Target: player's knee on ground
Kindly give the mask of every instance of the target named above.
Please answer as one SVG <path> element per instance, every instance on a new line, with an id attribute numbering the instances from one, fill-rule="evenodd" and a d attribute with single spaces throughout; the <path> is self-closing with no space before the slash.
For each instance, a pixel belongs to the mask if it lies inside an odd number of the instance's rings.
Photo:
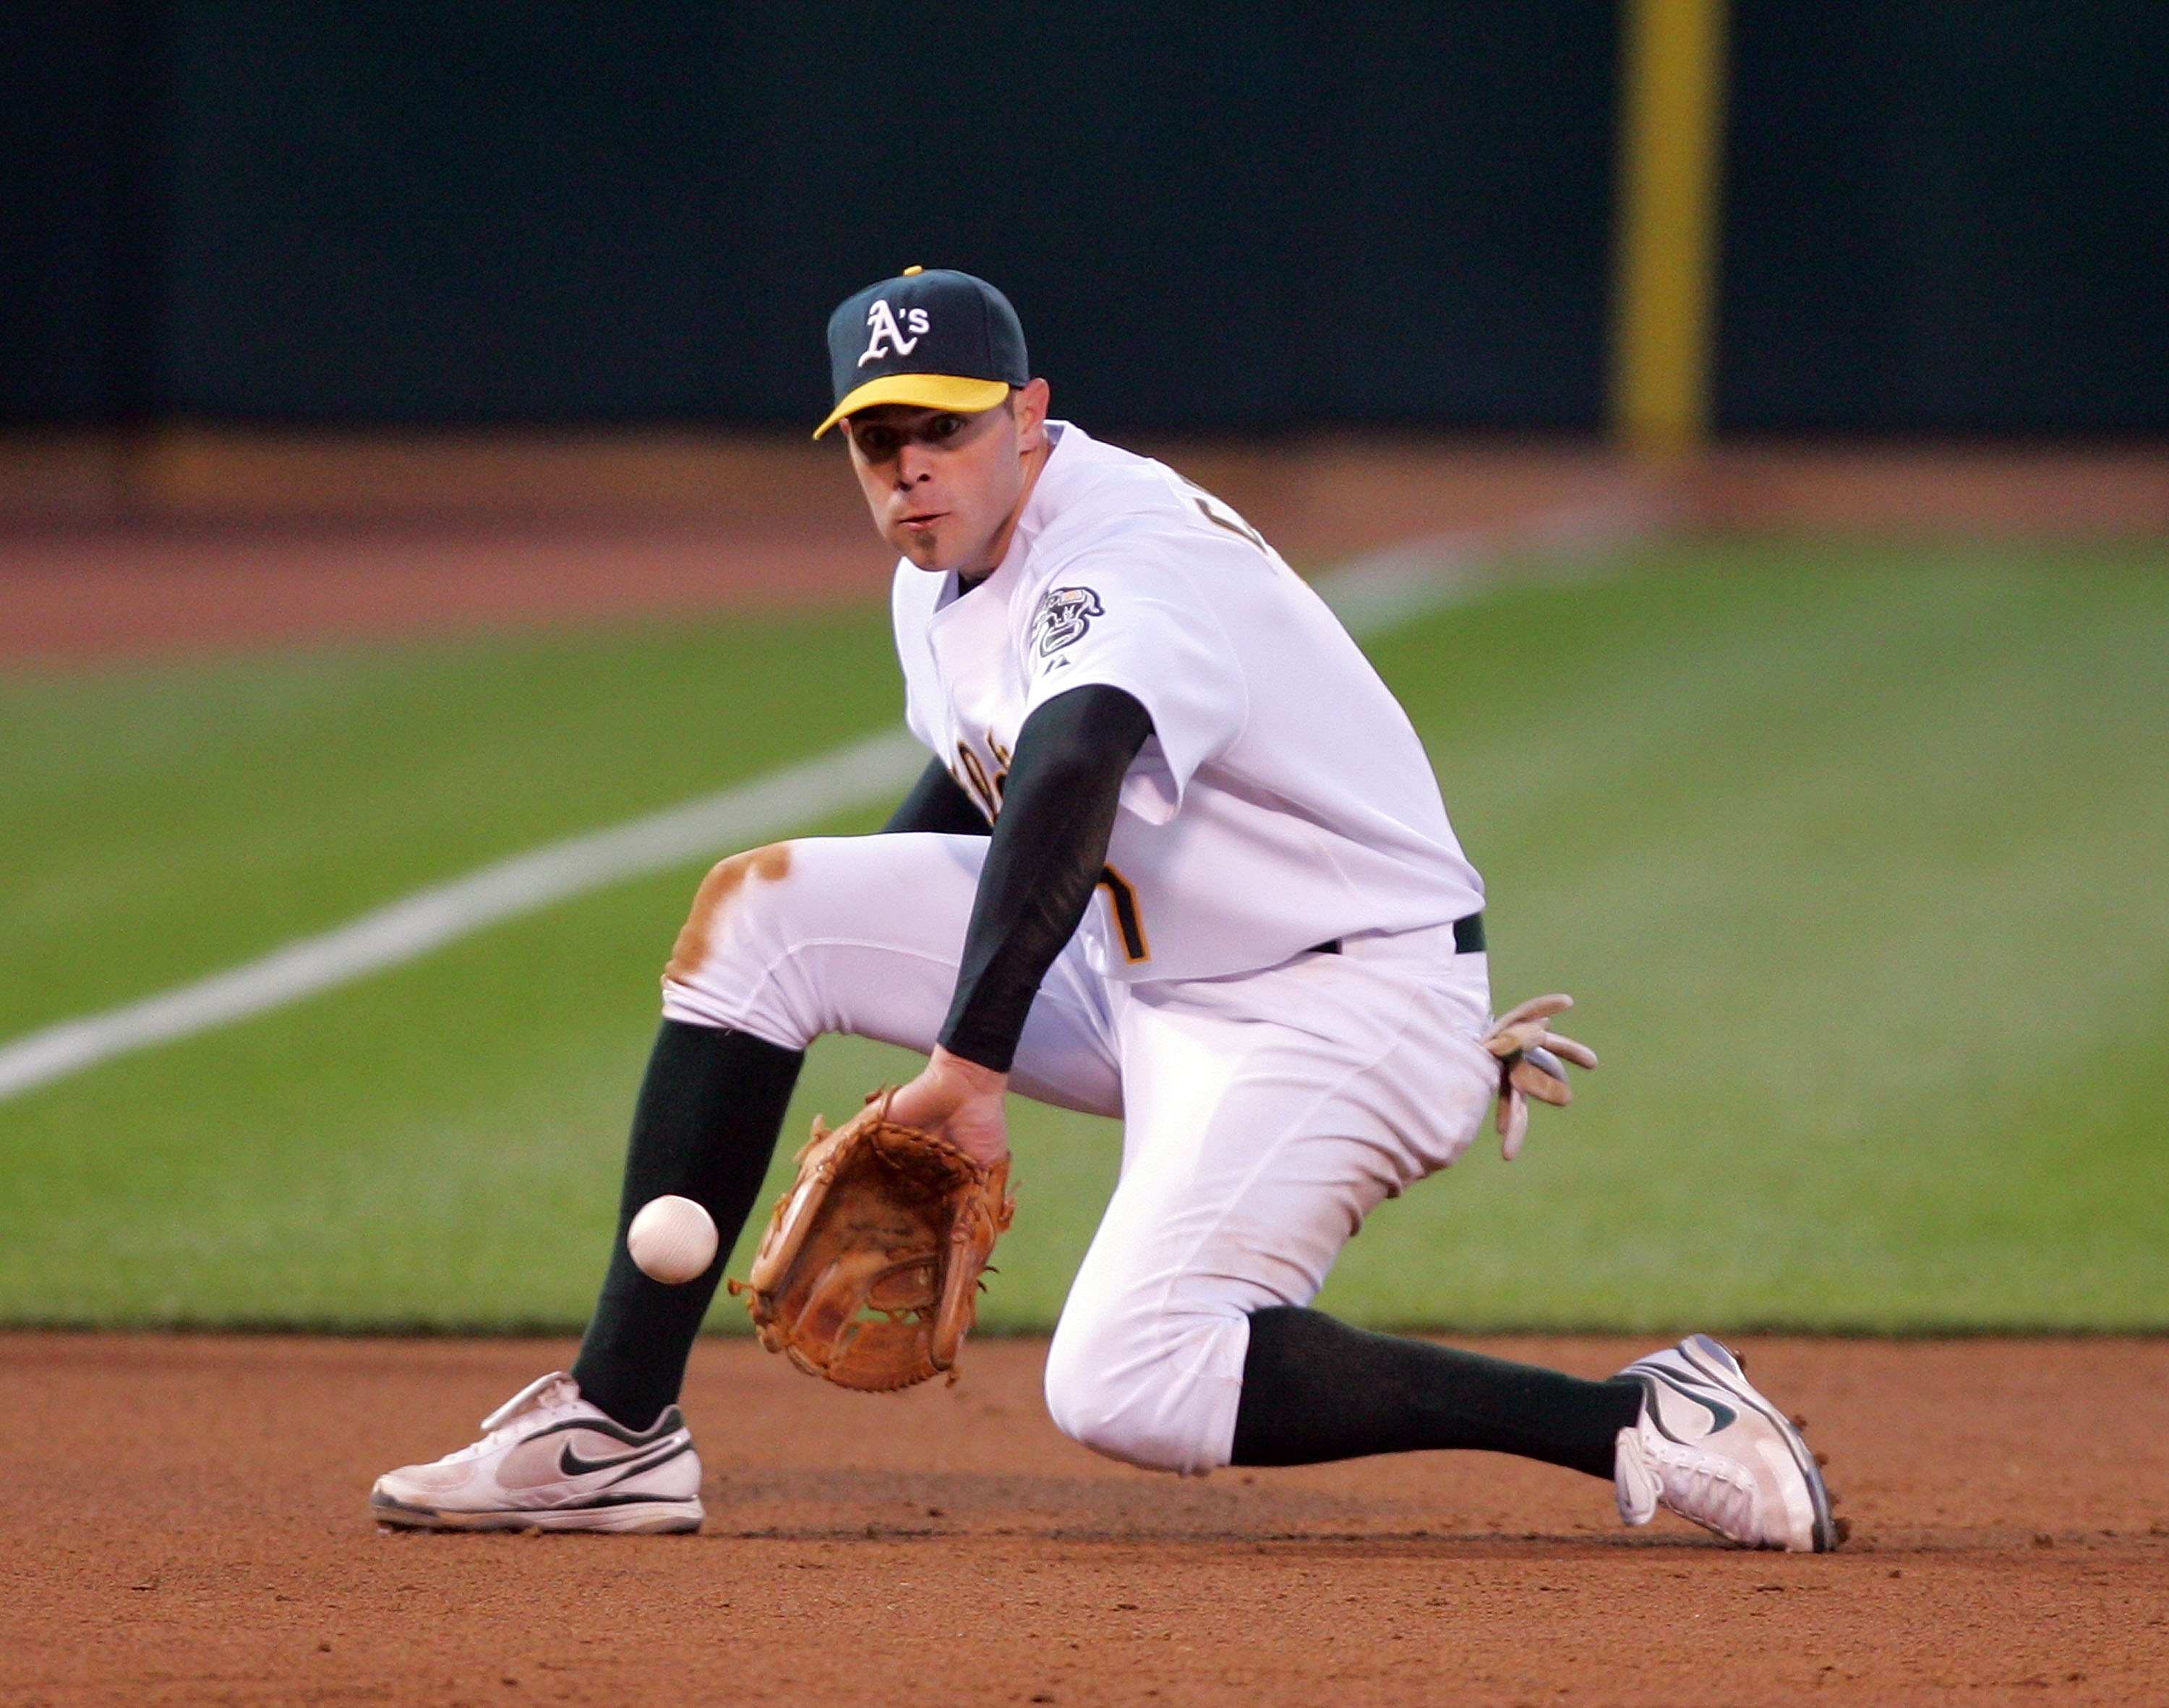
<path id="1" fill-rule="evenodd" d="M 1101 1454 L 1149 1469 L 1198 1476 L 1229 1462 L 1247 1334 L 1247 1320 L 1235 1305 L 1174 1306 L 1079 1316 L 1074 1298 L 1050 1348 L 1045 1377 L 1046 1401 L 1053 1421 L 1066 1436 Z"/>

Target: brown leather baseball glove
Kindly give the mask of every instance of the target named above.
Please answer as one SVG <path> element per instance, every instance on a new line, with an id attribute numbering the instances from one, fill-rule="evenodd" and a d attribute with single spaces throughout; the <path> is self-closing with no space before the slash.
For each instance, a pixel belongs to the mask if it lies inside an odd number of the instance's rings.
<path id="1" fill-rule="evenodd" d="M 1499 1018 L 1482 1043 L 1500 1062 L 1500 1074 L 1495 1124 L 1502 1138 L 1502 1156 L 1510 1161 L 1519 1153 L 1527 1129 L 1529 1097 L 1561 1108 L 1571 1103 L 1573 1094 L 1561 1058 L 1586 1070 L 1598 1067 L 1597 1055 L 1587 1047 L 1548 1029 L 1550 1017 L 1574 1006 L 1572 997 L 1557 993 L 1528 1000 Z"/>
<path id="2" fill-rule="evenodd" d="M 974 1321 L 981 1276 L 997 1238 L 1010 1224 L 1015 1202 L 1007 1193 L 1007 1161 L 989 1168 L 942 1137 L 887 1120 L 893 1086 L 875 1092 L 855 1117 L 833 1132 L 817 1117 L 809 1142 L 797 1156 L 797 1179 L 775 1207 L 746 1282 L 731 1282 L 732 1292 L 744 1294 L 763 1347 L 783 1353 L 802 1369 L 848 1388 L 877 1392 L 909 1387 L 952 1369 L 960 1344 Z"/>

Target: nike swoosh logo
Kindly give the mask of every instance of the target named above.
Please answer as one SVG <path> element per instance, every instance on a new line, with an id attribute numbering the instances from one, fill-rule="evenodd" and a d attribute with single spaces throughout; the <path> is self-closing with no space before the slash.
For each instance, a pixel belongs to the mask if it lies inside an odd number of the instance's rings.
<path id="1" fill-rule="evenodd" d="M 654 1456 L 657 1463 L 674 1455 L 683 1445 L 675 1440 L 674 1434 L 660 1444 L 648 1443 L 626 1453 L 591 1460 L 582 1458 L 568 1439 L 562 1449 L 559 1463 L 560 1470 L 568 1476 L 579 1476 L 605 1470 L 635 1466 L 639 1461 Z"/>
<path id="2" fill-rule="evenodd" d="M 1712 1433 L 1729 1427 L 1738 1419 L 1738 1412 L 1730 1406 L 1688 1386 L 1669 1372 L 1660 1370 L 1651 1373 L 1676 1393 L 1708 1411 L 1713 1417 Z"/>

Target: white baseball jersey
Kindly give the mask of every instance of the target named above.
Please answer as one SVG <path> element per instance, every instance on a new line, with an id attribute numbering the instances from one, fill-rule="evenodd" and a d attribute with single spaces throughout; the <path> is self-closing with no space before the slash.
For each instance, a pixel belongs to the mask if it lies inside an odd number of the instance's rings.
<path id="1" fill-rule="evenodd" d="M 1330 611 L 1238 515 L 1158 462 L 1095 440 L 1074 424 L 1055 422 L 1053 446 L 1000 568 L 963 597 L 957 578 L 898 563 L 892 601 L 910 728 L 993 817 L 1021 727 L 1037 706 L 1075 687 L 1103 683 L 1132 694 L 1149 713 L 1154 731 L 1125 778 L 1101 889 L 1080 929 L 1091 966 L 1122 980 L 1207 978 L 1258 970 L 1335 937 L 1442 925 L 1480 908 L 1482 881 L 1461 852 L 1423 747 L 1404 713 Z"/>

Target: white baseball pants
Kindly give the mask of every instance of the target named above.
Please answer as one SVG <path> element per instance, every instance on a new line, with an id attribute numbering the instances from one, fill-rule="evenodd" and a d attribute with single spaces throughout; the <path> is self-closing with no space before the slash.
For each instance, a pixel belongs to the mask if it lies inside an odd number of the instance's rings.
<path id="1" fill-rule="evenodd" d="M 1346 941 L 1342 954 L 1308 953 L 1265 971 L 1219 979 L 1130 983 L 1100 978 L 1074 940 L 1050 969 L 1023 1032 L 1011 1086 L 1039 1101 L 1125 1120 L 1120 1181 L 1067 1300 L 1046 1367 L 1046 1398 L 1057 1426 L 1089 1448 L 1143 1466 L 1200 1475 L 1229 1461 L 1251 1310 L 1308 1303 L 1372 1207 L 1459 1156 L 1483 1124 L 1496 1084 L 1496 1063 L 1479 1044 L 1490 1019 L 1485 957 L 1453 954 L 1449 926 Z M 705 881 L 664 982 L 664 1014 L 679 1022 L 738 1029 L 786 1049 L 840 1031 L 928 1052 L 946 1017 L 987 840 L 977 837 L 898 834 L 791 841 L 725 861 Z"/>

